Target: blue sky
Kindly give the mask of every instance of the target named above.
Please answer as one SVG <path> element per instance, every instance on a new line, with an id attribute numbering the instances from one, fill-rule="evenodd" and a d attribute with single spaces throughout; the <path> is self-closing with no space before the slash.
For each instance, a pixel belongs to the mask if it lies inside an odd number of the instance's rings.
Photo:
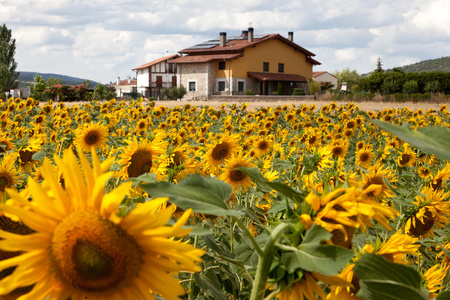
<path id="1" fill-rule="evenodd" d="M 206 0 L 136 1 L 114 0 L 0 0 L 1 24 L 5 23 L 12 33 L 17 45 L 15 58 L 18 63 L 18 70 L 68 75 L 105 83 L 116 80 L 117 76 L 124 78 L 136 75 L 131 69 L 168 54 L 174 54 L 185 48 L 218 36 L 223 31 L 230 35 L 238 35 L 251 24 L 256 34 L 278 33 L 286 37 L 289 31 L 294 32 L 294 42 L 316 54 L 314 58 L 323 64 L 314 67 L 314 71 L 340 71 L 347 67 L 362 74 L 372 71 L 376 66 L 376 62 L 379 56 L 385 69 L 450 55 L 450 0 L 377 0 L 344 0 L 336 1 L 314 0 L 286 0 L 282 1 L 262 0 Z"/>

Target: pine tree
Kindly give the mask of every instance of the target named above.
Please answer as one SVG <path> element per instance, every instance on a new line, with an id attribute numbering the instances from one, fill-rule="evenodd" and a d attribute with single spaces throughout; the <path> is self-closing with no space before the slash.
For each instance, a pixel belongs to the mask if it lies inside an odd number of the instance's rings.
<path id="1" fill-rule="evenodd" d="M 19 83 L 18 79 L 19 75 L 19 72 L 16 72 L 17 64 L 14 59 L 16 49 L 16 45 L 15 40 L 12 36 L 11 30 L 7 28 L 4 23 L 0 28 L 0 92 L 6 92 L 10 90 L 18 87 Z"/>
<path id="2" fill-rule="evenodd" d="M 379 57 L 378 56 L 377 63 L 377 68 L 375 69 L 375 73 L 381 73 L 385 71 L 382 68 L 381 58 Z"/>

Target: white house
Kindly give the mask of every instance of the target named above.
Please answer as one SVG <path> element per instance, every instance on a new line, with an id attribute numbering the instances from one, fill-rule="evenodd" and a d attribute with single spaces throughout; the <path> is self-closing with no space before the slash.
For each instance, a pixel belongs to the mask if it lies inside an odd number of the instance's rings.
<path id="1" fill-rule="evenodd" d="M 132 69 L 134 71 L 136 71 L 137 85 L 137 92 L 146 97 L 153 97 L 159 100 L 163 99 L 161 93 L 163 88 L 177 87 L 177 65 L 169 63 L 171 60 L 180 57 L 176 54 L 174 55 L 166 56 Z"/>
<path id="2" fill-rule="evenodd" d="M 333 89 L 337 87 L 338 78 L 326 71 L 316 71 L 314 72 L 313 73 L 313 80 L 319 82 L 329 82 L 333 85 Z"/>
<path id="3" fill-rule="evenodd" d="M 120 77 L 117 77 L 117 79 L 116 83 L 112 84 L 110 84 L 110 86 L 115 88 L 116 92 L 116 98 L 132 97 L 132 93 L 136 93 L 136 80 L 131 80 L 133 79 L 129 78 L 125 80 L 120 80 Z"/>

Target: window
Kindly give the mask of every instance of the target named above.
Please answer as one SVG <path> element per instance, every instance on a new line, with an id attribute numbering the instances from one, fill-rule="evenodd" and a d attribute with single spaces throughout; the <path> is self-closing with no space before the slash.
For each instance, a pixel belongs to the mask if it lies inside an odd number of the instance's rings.
<path id="1" fill-rule="evenodd" d="M 156 86 L 158 87 L 162 87 L 163 81 L 162 76 L 157 76 L 156 79 Z"/>
<path id="2" fill-rule="evenodd" d="M 218 64 L 218 69 L 221 70 L 225 70 L 226 68 L 226 62 L 224 61 L 219 61 Z"/>
<path id="3" fill-rule="evenodd" d="M 269 63 L 267 62 L 263 62 L 263 70 L 264 72 L 268 72 L 269 70 Z"/>
<path id="4" fill-rule="evenodd" d="M 194 81 L 189 81 L 188 85 L 189 87 L 189 91 L 196 91 L 196 82 Z"/>
<path id="5" fill-rule="evenodd" d="M 225 91 L 225 87 L 226 85 L 225 81 L 218 81 L 218 91 Z"/>
<path id="6" fill-rule="evenodd" d="M 238 81 L 238 92 L 244 92 L 244 81 Z"/>
<path id="7" fill-rule="evenodd" d="M 278 72 L 283 73 L 284 71 L 284 64 L 283 63 L 279 63 L 278 66 Z"/>

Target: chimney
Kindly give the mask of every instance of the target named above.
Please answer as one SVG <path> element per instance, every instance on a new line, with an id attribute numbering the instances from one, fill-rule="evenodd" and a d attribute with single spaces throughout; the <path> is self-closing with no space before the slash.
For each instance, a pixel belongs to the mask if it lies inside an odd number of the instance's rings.
<path id="1" fill-rule="evenodd" d="M 116 83 L 118 87 L 119 84 L 120 86 L 120 76 L 118 76 L 117 79 Z"/>
<path id="2" fill-rule="evenodd" d="M 292 43 L 293 41 L 293 37 L 294 33 L 292 32 L 288 32 L 288 38 Z"/>
<path id="3" fill-rule="evenodd" d="M 128 77 L 128 84 L 132 83 L 131 82 L 131 77 Z"/>
<path id="4" fill-rule="evenodd" d="M 225 47 L 226 43 L 226 32 L 220 32 L 220 45 L 221 47 Z"/>
<path id="5" fill-rule="evenodd" d="M 253 42 L 254 36 L 254 29 L 251 27 L 249 27 L 248 30 L 248 42 Z"/>
<path id="6" fill-rule="evenodd" d="M 248 36 L 248 31 L 247 30 L 243 30 L 241 36 L 246 39 Z"/>

